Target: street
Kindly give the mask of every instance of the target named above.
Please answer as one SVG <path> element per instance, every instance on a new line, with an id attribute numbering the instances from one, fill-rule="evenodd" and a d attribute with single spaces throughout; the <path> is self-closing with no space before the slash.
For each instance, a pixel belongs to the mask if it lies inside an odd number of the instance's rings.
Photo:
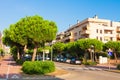
<path id="1" fill-rule="evenodd" d="M 117 73 L 106 71 L 104 69 L 92 67 L 87 67 L 80 65 L 73 65 L 64 63 L 60 63 L 56 62 L 56 64 L 55 62 L 56 66 L 68 71 L 69 71 L 69 74 L 62 76 L 58 76 L 61 78 L 67 80 L 108 80 L 106 79 L 111 80 L 120 80 L 120 73 Z"/>
<path id="2" fill-rule="evenodd" d="M 16 65 L 11 56 L 5 56 L 5 57 L 0 63 L 1 63 L 0 68 L 0 80 L 108 80 L 106 79 L 111 80 L 120 80 L 120 73 L 116 73 L 107 71 L 104 70 L 106 69 L 100 68 L 89 66 L 87 66 L 87 67 L 83 65 L 75 65 L 64 63 L 55 62 L 56 67 L 60 69 L 65 70 L 69 73 L 66 74 L 53 76 L 43 75 L 25 75 L 21 74 L 21 70 L 20 72 L 21 66 Z"/>

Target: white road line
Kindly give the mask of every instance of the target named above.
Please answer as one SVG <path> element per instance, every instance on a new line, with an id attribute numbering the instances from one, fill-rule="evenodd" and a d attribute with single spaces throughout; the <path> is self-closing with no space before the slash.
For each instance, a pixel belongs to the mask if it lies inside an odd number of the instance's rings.
<path id="1" fill-rule="evenodd" d="M 9 75 L 10 65 L 11 61 L 9 61 L 7 71 L 6 75 L 6 79 L 10 78 L 9 77 Z"/>

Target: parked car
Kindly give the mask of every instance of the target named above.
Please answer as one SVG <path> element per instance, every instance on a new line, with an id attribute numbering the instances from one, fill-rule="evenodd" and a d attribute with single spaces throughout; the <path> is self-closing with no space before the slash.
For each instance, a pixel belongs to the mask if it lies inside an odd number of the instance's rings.
<path id="1" fill-rule="evenodd" d="M 73 57 L 72 59 L 71 57 L 70 64 L 81 64 L 83 62 L 81 60 Z"/>
<path id="2" fill-rule="evenodd" d="M 60 62 L 66 62 L 67 58 L 66 57 L 62 57 L 61 59 L 60 57 Z"/>
<path id="3" fill-rule="evenodd" d="M 63 59 L 63 62 L 66 62 L 67 58 L 65 56 Z"/>
<path id="4" fill-rule="evenodd" d="M 32 58 L 33 57 L 29 54 L 25 54 L 23 57 L 24 60 L 26 61 L 30 61 Z"/>
<path id="5" fill-rule="evenodd" d="M 70 63 L 71 60 L 70 59 L 66 59 L 66 63 Z"/>
<path id="6" fill-rule="evenodd" d="M 73 57 L 70 59 L 70 64 L 75 64 L 76 59 Z"/>
<path id="7" fill-rule="evenodd" d="M 80 64 L 81 66 L 82 62 L 82 61 L 78 59 L 76 59 L 75 64 Z"/>
<path id="8" fill-rule="evenodd" d="M 64 59 L 63 55 L 58 55 L 52 60 L 59 62 L 63 62 L 63 57 Z"/>
<path id="9" fill-rule="evenodd" d="M 45 60 L 50 60 L 50 58 L 49 57 L 45 57 Z"/>
<path id="10" fill-rule="evenodd" d="M 60 58 L 59 57 L 55 57 L 53 60 L 58 62 L 59 60 L 60 62 Z"/>
<path id="11" fill-rule="evenodd" d="M 35 60 L 37 60 L 38 61 L 43 59 L 40 55 L 36 55 Z"/>

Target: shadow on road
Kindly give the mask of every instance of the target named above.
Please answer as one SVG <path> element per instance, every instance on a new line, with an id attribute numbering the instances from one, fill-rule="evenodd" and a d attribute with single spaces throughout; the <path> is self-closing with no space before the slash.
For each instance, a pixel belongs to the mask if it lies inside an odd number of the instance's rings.
<path id="1" fill-rule="evenodd" d="M 8 76 L 5 74 L 0 75 L 0 80 L 65 80 L 54 76 L 44 75 L 33 75 L 21 76 L 20 74 L 12 73 L 13 74 L 9 74 Z"/>

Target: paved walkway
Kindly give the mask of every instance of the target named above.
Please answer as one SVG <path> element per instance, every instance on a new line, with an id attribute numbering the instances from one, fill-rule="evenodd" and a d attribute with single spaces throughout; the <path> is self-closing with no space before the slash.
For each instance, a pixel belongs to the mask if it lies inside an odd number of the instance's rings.
<path id="1" fill-rule="evenodd" d="M 106 70 L 110 70 L 108 69 L 112 70 L 116 70 L 118 68 L 114 65 L 110 64 L 98 64 L 95 66 L 94 67 L 100 68 Z"/>
<path id="2" fill-rule="evenodd" d="M 5 80 L 11 79 L 11 80 L 20 78 L 21 77 L 20 73 L 21 69 L 21 66 L 16 65 L 15 61 L 13 59 L 10 55 L 6 55 L 0 62 L 0 80 L 6 79 Z"/>
<path id="3" fill-rule="evenodd" d="M 62 79 L 54 76 L 44 75 L 33 75 L 21 74 L 21 66 L 17 65 L 13 59 L 10 55 L 6 55 L 1 61 L 0 59 L 0 80 L 64 80 Z"/>

